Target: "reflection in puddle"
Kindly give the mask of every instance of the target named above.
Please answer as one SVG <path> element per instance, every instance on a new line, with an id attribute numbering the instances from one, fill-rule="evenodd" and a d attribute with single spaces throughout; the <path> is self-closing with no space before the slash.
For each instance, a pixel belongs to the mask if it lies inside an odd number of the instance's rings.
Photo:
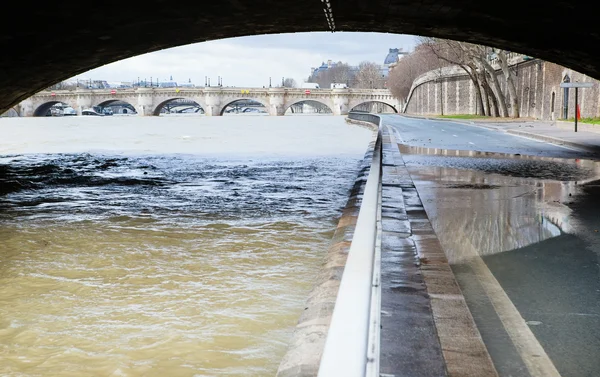
<path id="1" fill-rule="evenodd" d="M 474 256 L 490 255 L 521 248 L 572 231 L 570 221 L 571 210 L 565 205 L 573 201 L 583 183 L 596 180 L 600 175 L 600 163 L 586 160 L 572 160 L 469 151 L 458 151 L 429 148 L 400 146 L 402 153 L 434 228 L 444 247 L 451 265 Z M 540 172 L 543 177 L 552 172 L 558 180 L 540 179 Z M 544 167 L 532 177 L 523 176 L 536 168 Z M 428 155 L 414 155 L 421 152 Z M 455 166 L 465 166 L 461 170 Z M 515 177 L 512 172 L 518 172 Z"/>
<path id="2" fill-rule="evenodd" d="M 597 351 L 600 347 L 600 272 L 599 268 L 600 246 L 598 209 L 600 205 L 600 163 L 586 160 L 575 160 L 468 151 L 401 147 L 403 157 L 428 216 L 451 265 L 455 276 L 499 375 L 515 377 L 550 376 L 574 377 L 598 375 Z"/>
<path id="3" fill-rule="evenodd" d="M 408 146 L 404 145 L 398 145 L 405 161 L 411 165 L 432 166 L 440 166 L 459 169 L 467 169 L 505 175 L 513 177 L 548 179 L 560 181 L 574 181 L 581 183 L 597 178 L 600 173 L 600 164 L 596 161 L 577 159 L 565 159 L 549 157 L 541 157 L 517 154 L 484 152 Z"/>

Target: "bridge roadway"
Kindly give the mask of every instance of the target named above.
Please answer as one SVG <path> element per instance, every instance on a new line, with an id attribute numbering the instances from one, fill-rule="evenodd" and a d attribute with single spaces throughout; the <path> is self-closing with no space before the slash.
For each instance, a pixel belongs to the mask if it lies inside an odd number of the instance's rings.
<path id="1" fill-rule="evenodd" d="M 318 89 L 286 88 L 247 88 L 225 87 L 178 88 L 151 88 L 142 87 L 133 89 L 110 89 L 92 90 L 86 89 L 47 91 L 42 91 L 18 104 L 15 110 L 22 116 L 43 116 L 54 103 L 62 102 L 72 107 L 81 115 L 83 109 L 90 108 L 94 106 L 104 106 L 116 101 L 123 101 L 133 105 L 138 114 L 146 116 L 153 115 L 159 115 L 162 108 L 171 101 L 178 99 L 185 99 L 196 102 L 204 109 L 204 113 L 209 116 L 221 116 L 228 105 L 239 100 L 254 100 L 264 105 L 270 115 L 283 115 L 290 106 L 305 101 L 315 101 L 329 107 L 334 115 L 345 115 L 352 109 L 362 104 L 375 102 L 389 105 L 396 113 L 401 106 L 388 89 Z"/>

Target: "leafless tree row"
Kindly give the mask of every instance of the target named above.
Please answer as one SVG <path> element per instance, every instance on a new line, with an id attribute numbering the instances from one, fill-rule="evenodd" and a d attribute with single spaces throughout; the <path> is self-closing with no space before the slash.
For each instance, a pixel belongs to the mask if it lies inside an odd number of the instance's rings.
<path id="1" fill-rule="evenodd" d="M 418 76 L 426 72 L 438 70 L 438 74 L 441 78 L 443 67 L 454 65 L 458 66 L 464 70 L 470 78 L 474 85 L 477 105 L 477 114 L 498 117 L 519 117 L 519 107 L 515 83 L 516 79 L 514 73 L 509 67 L 506 51 L 480 45 L 443 39 L 423 37 L 413 52 L 400 60 L 390 74 L 388 82 L 390 89 L 394 95 L 402 101 L 406 100 L 413 82 Z M 501 72 L 496 71 L 491 62 L 492 57 L 497 59 Z M 500 80 L 504 81 L 507 94 L 503 92 Z"/>
<path id="2" fill-rule="evenodd" d="M 334 64 L 326 70 L 320 71 L 310 76 L 306 82 L 318 83 L 320 88 L 330 88 L 332 83 L 336 83 L 345 84 L 352 88 L 376 89 L 385 88 L 386 84 L 386 79 L 380 70 L 380 66 L 372 62 L 364 61 L 359 64 L 358 69 L 354 69 L 346 63 L 339 62 Z"/>

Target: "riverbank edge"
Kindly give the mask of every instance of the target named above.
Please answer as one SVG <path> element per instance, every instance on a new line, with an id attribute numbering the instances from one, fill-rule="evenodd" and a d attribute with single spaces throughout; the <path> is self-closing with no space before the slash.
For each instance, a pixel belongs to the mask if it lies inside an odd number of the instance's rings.
<path id="1" fill-rule="evenodd" d="M 313 288 L 309 294 L 293 334 L 288 344 L 288 349 L 280 363 L 276 377 L 313 377 L 317 375 L 329 327 L 348 253 L 352 240 L 368 175 L 370 170 L 377 135 L 375 131 L 361 163 L 358 175 L 350 192 L 348 199 L 340 217 L 323 263 L 319 271 Z M 376 131 L 377 127 L 371 123 L 347 119 L 347 123 L 353 123 Z"/>
<path id="2" fill-rule="evenodd" d="M 349 124 L 357 125 L 364 128 L 368 129 L 374 132 L 375 132 L 379 131 L 376 125 L 370 122 L 363 121 L 347 118 L 344 120 Z"/>

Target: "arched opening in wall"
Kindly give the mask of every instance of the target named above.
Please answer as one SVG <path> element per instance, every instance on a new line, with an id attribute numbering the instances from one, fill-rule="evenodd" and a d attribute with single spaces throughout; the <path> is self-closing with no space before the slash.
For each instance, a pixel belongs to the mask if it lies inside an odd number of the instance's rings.
<path id="1" fill-rule="evenodd" d="M 388 104 L 383 102 L 373 101 L 369 101 L 360 104 L 353 107 L 350 111 L 358 111 L 374 113 L 396 113 L 398 112 L 396 108 Z"/>
<path id="2" fill-rule="evenodd" d="M 313 100 L 304 100 L 294 103 L 287 108 L 284 115 L 329 115 L 333 114 L 332 109 L 328 106 L 321 102 Z"/>
<path id="3" fill-rule="evenodd" d="M 240 99 L 231 102 L 224 106 L 222 110 L 221 115 L 235 115 L 239 114 L 250 115 L 268 115 L 268 110 L 266 106 L 262 103 L 256 100 L 252 99 Z"/>
<path id="4" fill-rule="evenodd" d="M 127 102 L 120 100 L 109 100 L 103 102 L 92 108 L 93 111 L 99 114 L 106 115 L 136 115 L 137 111 L 133 105 Z M 88 113 L 84 111 L 84 115 L 90 115 L 92 112 Z"/>
<path id="5" fill-rule="evenodd" d="M 563 119 L 567 119 L 568 117 L 568 112 L 569 92 L 569 88 L 563 88 Z M 571 81 L 569 76 L 565 75 L 563 79 L 564 84 L 565 83 L 569 83 Z"/>
<path id="6" fill-rule="evenodd" d="M 0 117 L 19 117 L 19 114 L 15 108 L 11 108 L 5 112 L 4 113 L 0 115 Z"/>
<path id="7" fill-rule="evenodd" d="M 66 103 L 59 101 L 51 101 L 43 104 L 37 107 L 33 114 L 34 117 L 57 116 L 62 116 L 77 115 L 76 110 L 71 106 Z"/>
<path id="8" fill-rule="evenodd" d="M 158 116 L 183 115 L 193 115 L 191 116 L 204 115 L 205 113 L 204 108 L 197 102 L 191 99 L 187 98 L 180 97 L 178 98 L 172 98 L 162 102 L 156 108 L 153 113 L 153 115 Z"/>

